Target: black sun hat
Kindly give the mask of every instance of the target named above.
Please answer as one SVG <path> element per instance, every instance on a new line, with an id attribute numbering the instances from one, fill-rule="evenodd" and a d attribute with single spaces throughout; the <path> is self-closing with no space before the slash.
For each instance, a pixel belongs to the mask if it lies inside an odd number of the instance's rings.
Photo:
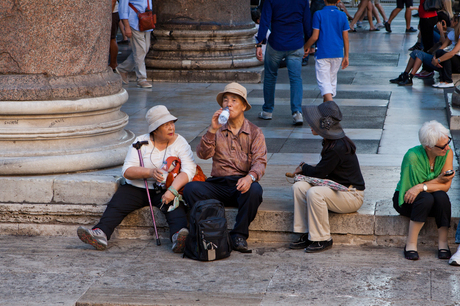
<path id="1" fill-rule="evenodd" d="M 327 101 L 317 105 L 302 106 L 303 115 L 311 128 L 321 136 L 326 139 L 339 139 L 345 137 L 345 134 L 341 126 L 340 122 L 342 119 L 342 114 L 337 104 L 333 101 Z"/>

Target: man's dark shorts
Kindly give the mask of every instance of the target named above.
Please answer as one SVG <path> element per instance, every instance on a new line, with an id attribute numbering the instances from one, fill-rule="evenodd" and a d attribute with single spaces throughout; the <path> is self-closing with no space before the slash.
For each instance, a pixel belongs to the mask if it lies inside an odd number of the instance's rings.
<path id="1" fill-rule="evenodd" d="M 117 34 L 119 26 L 119 22 L 120 20 L 118 12 L 114 13 L 112 13 L 112 18 L 111 35 L 111 39 L 116 39 Z"/>
<path id="2" fill-rule="evenodd" d="M 413 6 L 413 0 L 397 0 L 397 5 L 396 7 L 401 9 L 405 8 L 404 7 L 405 4 L 406 8 L 408 8 L 412 6 Z"/>

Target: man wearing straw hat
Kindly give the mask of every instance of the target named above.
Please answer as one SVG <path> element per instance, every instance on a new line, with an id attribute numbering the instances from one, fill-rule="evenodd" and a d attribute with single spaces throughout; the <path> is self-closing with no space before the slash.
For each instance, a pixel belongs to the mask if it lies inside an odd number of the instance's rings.
<path id="1" fill-rule="evenodd" d="M 226 206 L 237 207 L 238 211 L 234 228 L 230 233 L 233 249 L 242 252 L 249 252 L 246 240 L 249 235 L 248 227 L 257 214 L 257 210 L 262 201 L 262 188 L 258 182 L 264 174 L 267 162 L 267 151 L 264 136 L 260 128 L 247 120 L 243 113 L 252 108 L 247 99 L 247 93 L 246 88 L 237 83 L 230 83 L 225 87 L 224 91 L 219 93 L 216 99 L 221 108 L 214 113 L 210 125 L 206 134 L 202 136 L 201 140 L 196 150 L 197 156 L 202 159 L 213 159 L 211 175 L 205 182 L 191 182 L 186 185 L 184 191 L 184 200 L 192 207 L 197 201 L 209 199 L 216 199 L 220 201 Z M 223 109 L 228 107 L 230 113 L 228 122 L 223 125 L 219 124 L 218 118 Z"/>

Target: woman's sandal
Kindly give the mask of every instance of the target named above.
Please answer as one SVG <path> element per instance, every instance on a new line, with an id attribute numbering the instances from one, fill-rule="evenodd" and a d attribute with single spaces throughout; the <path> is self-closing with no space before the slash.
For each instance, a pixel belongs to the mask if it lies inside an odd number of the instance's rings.
<path id="1" fill-rule="evenodd" d="M 447 249 L 439 249 L 438 252 L 438 258 L 441 259 L 450 259 L 452 255 L 450 250 L 449 248 Z"/>
<path id="2" fill-rule="evenodd" d="M 418 260 L 419 258 L 418 252 L 413 250 L 412 250 L 407 251 L 406 249 L 406 245 L 404 248 L 404 255 L 406 259 L 411 260 Z"/>

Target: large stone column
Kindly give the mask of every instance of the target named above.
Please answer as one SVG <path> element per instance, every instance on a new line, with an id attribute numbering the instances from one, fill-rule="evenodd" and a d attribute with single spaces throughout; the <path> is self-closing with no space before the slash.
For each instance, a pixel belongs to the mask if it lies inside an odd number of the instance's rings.
<path id="1" fill-rule="evenodd" d="M 149 76 L 154 80 L 187 81 L 227 81 L 231 80 L 248 81 L 259 81 L 261 69 L 250 69 L 263 64 L 255 58 L 254 35 L 257 31 L 251 17 L 249 0 L 215 0 L 211 1 L 199 0 L 157 0 L 155 7 L 158 23 L 154 33 L 155 38 L 146 59 L 146 64 L 149 69 Z"/>
<path id="2" fill-rule="evenodd" d="M 105 0 L 1 0 L 0 5 L 0 27 L 2 31 L 0 38 L 0 175 L 19 175 L 59 173 L 103 168 L 121 164 L 134 134 L 123 129 L 128 122 L 128 116 L 119 109 L 128 99 L 127 93 L 122 87 L 121 78 L 107 68 L 111 20 L 111 3 Z"/>

